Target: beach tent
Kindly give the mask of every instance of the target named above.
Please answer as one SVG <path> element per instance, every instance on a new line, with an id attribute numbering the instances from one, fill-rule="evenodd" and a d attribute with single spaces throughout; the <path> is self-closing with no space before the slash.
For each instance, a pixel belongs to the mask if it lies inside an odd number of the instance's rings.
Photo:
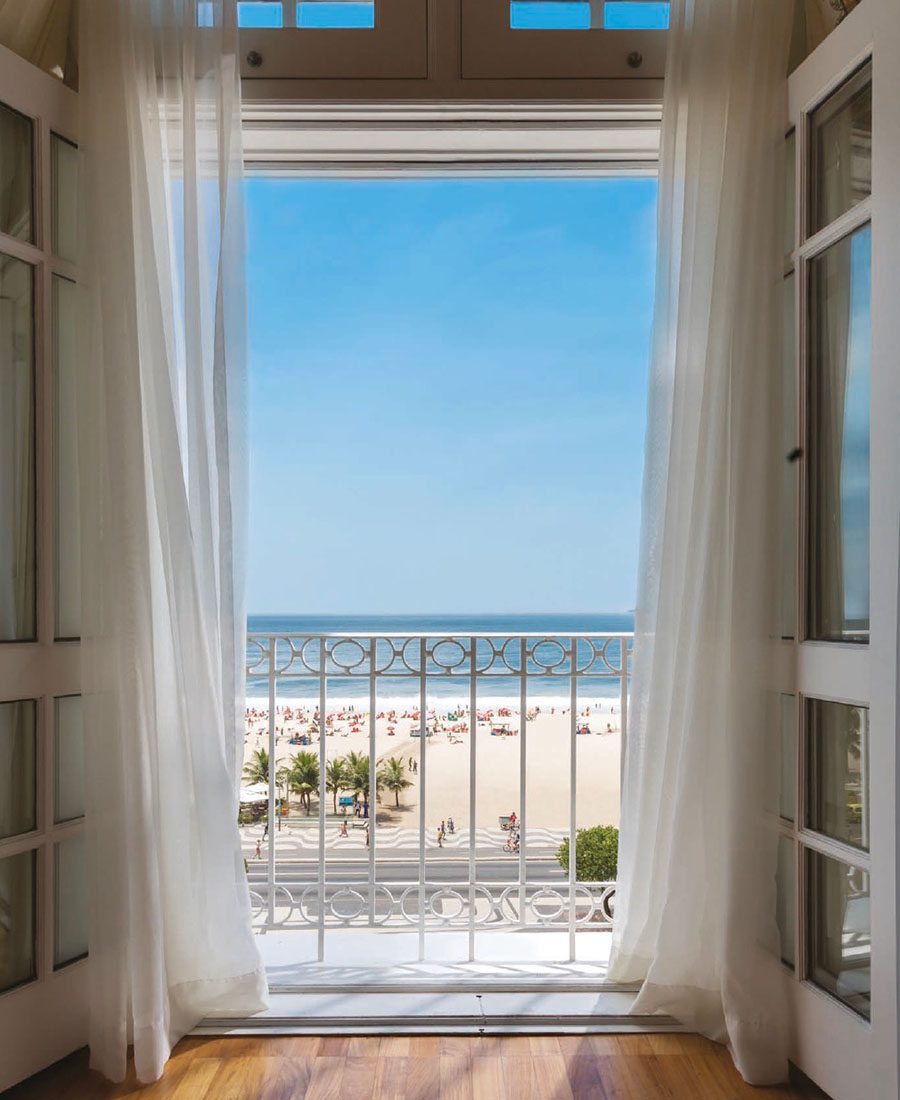
<path id="1" fill-rule="evenodd" d="M 258 783 L 247 786 L 242 786 L 240 789 L 239 800 L 241 804 L 249 804 L 267 801 L 269 797 L 269 792 L 268 785 L 263 783 Z"/>

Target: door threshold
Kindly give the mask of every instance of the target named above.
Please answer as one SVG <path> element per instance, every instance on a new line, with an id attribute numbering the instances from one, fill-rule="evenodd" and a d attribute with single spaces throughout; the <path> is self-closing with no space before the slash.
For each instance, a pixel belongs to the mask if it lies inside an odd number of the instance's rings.
<path id="1" fill-rule="evenodd" d="M 620 991 L 568 992 L 505 992 L 495 989 L 485 993 L 450 992 L 443 988 L 430 991 L 360 991 L 359 986 L 353 991 L 330 990 L 326 993 L 272 993 L 268 1010 L 253 1017 L 211 1017 L 199 1022 L 192 1035 L 367 1035 L 390 1034 L 425 1035 L 433 1034 L 462 1035 L 628 1033 L 683 1031 L 682 1024 L 668 1016 L 640 1016 L 630 1014 L 636 993 Z"/>

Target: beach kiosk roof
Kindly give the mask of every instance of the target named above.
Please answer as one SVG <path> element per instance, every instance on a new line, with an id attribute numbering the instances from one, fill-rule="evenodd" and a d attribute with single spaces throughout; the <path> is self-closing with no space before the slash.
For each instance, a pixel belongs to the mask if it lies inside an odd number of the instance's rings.
<path id="1" fill-rule="evenodd" d="M 258 783 L 240 787 L 239 801 L 243 804 L 256 803 L 267 801 L 269 797 L 268 784 Z"/>

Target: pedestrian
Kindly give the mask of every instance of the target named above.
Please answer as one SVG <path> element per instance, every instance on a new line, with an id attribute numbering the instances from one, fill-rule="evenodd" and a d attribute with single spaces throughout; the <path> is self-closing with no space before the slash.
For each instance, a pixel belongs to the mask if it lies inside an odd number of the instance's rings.
<path id="1" fill-rule="evenodd" d="M 444 835 L 442 830 L 438 828 L 437 836 L 437 840 L 439 848 L 443 848 L 443 837 Z"/>
<path id="2" fill-rule="evenodd" d="M 269 828 L 268 821 L 264 825 L 264 829 L 262 839 L 264 841 L 268 839 Z"/>
<path id="3" fill-rule="evenodd" d="M 451 815 L 448 819 L 448 829 L 450 834 L 455 834 L 455 824 L 454 820 Z"/>
<path id="4" fill-rule="evenodd" d="M 369 826 L 366 822 L 365 831 L 365 844 L 367 848 L 370 846 L 370 837 Z"/>
<path id="5" fill-rule="evenodd" d="M 257 859 L 261 859 L 261 840 L 257 838 L 255 855 Z"/>

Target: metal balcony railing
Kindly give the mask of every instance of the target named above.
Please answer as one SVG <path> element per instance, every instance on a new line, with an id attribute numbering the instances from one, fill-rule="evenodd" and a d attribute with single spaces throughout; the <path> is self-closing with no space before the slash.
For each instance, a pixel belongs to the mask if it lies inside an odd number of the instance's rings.
<path id="1" fill-rule="evenodd" d="M 318 958 L 324 959 L 326 928 L 363 928 L 417 931 L 420 958 L 425 959 L 426 934 L 447 930 L 468 933 L 469 957 L 475 959 L 477 933 L 494 931 L 567 932 L 570 958 L 575 959 L 576 931 L 609 929 L 616 883 L 577 880 L 577 825 L 593 823 L 578 807 L 579 752 L 583 733 L 627 735 L 629 670 L 634 636 L 626 633 L 432 635 L 250 633 L 247 651 L 248 697 L 254 698 L 247 744 L 266 748 L 269 762 L 266 814 L 243 829 L 256 926 L 261 930 L 302 929 L 318 932 Z M 529 802 L 530 728 L 551 713 L 554 727 L 531 752 L 538 768 L 548 752 L 547 736 L 554 736 L 551 752 L 567 758 L 567 812 L 559 822 L 531 824 Z M 517 805 L 512 825 L 498 812 L 496 826 L 486 822 L 479 797 L 488 737 L 515 737 L 506 756 L 518 765 Z M 444 738 L 466 754 L 467 814 L 436 837 L 438 807 L 429 806 L 429 768 L 442 769 Z M 397 823 L 382 823 L 400 798 L 383 789 L 370 801 L 365 777 L 382 775 L 389 755 L 401 760 L 418 806 Z M 351 730 L 362 751 L 354 757 L 357 775 L 341 788 L 332 765 Z M 306 783 L 287 772 L 299 752 L 305 753 Z M 568 868 L 560 866 L 556 849 L 565 838 L 569 843 Z M 292 787 L 296 813 L 283 820 Z"/>

